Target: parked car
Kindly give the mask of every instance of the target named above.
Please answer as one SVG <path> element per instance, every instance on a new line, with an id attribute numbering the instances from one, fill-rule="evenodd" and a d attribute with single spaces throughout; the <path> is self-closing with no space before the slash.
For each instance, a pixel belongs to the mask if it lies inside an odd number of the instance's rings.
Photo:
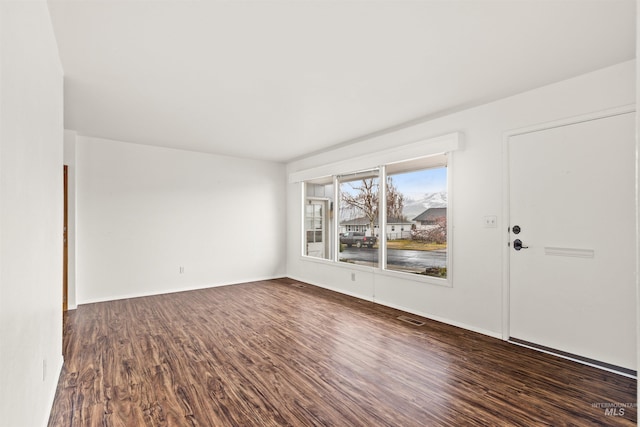
<path id="1" fill-rule="evenodd" d="M 345 244 L 349 247 L 354 245 L 359 248 L 365 246 L 372 248 L 376 243 L 378 239 L 374 236 L 367 236 L 362 232 L 347 232 L 340 235 L 340 244 Z"/>

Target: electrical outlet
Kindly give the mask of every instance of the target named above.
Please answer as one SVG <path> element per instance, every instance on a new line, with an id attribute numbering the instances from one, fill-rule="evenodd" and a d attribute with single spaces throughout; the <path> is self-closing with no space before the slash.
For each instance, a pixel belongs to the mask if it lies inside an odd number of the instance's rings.
<path id="1" fill-rule="evenodd" d="M 351 273 L 351 279 L 352 281 L 356 281 L 356 275 L 355 273 Z"/>
<path id="2" fill-rule="evenodd" d="M 179 269 L 179 273 L 182 274 L 184 273 L 184 266 L 180 266 Z"/>
<path id="3" fill-rule="evenodd" d="M 42 362 L 42 381 L 44 381 L 46 380 L 47 368 L 47 364 L 46 359 L 43 359 Z"/>
<path id="4" fill-rule="evenodd" d="M 497 216 L 493 215 L 488 215 L 490 216 L 484 216 L 484 227 L 487 228 L 496 228 L 497 226 Z"/>

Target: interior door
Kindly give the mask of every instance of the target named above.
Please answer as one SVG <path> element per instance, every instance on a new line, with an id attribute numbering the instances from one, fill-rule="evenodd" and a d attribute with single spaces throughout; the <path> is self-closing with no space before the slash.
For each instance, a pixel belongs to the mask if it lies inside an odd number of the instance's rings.
<path id="1" fill-rule="evenodd" d="M 632 112 L 509 137 L 508 141 L 509 163 L 510 254 L 509 259 L 509 333 L 512 338 L 622 368 L 636 369 L 635 294 L 634 276 L 635 266 L 635 120 Z"/>

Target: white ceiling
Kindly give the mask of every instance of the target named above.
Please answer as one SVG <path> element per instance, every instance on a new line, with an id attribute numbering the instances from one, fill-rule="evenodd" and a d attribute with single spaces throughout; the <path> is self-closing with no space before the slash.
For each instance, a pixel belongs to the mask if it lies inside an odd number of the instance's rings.
<path id="1" fill-rule="evenodd" d="M 202 0 L 146 1 L 137 0 L 48 0 L 65 74 L 65 127 L 86 135 L 138 143 L 244 157 L 286 161 L 408 122 L 480 104 L 634 58 L 635 54 L 635 0 L 482 0 L 378 1 L 284 0 L 280 1 Z"/>

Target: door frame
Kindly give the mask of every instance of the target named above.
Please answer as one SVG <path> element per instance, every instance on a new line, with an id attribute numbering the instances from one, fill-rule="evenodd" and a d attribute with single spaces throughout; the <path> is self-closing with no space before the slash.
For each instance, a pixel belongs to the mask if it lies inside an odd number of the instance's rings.
<path id="1" fill-rule="evenodd" d="M 62 307 L 63 315 L 68 309 L 68 232 L 68 183 L 69 169 L 68 165 L 63 165 L 63 287 L 62 291 L 63 295 L 63 302 Z"/>
<path id="2" fill-rule="evenodd" d="M 502 339 L 506 341 L 510 339 L 510 236 L 509 230 L 510 226 L 510 166 L 509 143 L 510 138 L 520 135 L 581 123 L 629 113 L 633 113 L 637 110 L 635 103 L 623 106 L 617 107 L 543 123 L 521 128 L 505 131 L 503 134 L 503 145 L 502 156 L 503 168 L 502 179 L 503 203 L 502 210 L 504 221 L 503 223 L 502 236 L 503 247 L 502 252 L 503 275 L 502 282 Z M 638 230 L 636 230 L 636 240 L 638 237 Z"/>

